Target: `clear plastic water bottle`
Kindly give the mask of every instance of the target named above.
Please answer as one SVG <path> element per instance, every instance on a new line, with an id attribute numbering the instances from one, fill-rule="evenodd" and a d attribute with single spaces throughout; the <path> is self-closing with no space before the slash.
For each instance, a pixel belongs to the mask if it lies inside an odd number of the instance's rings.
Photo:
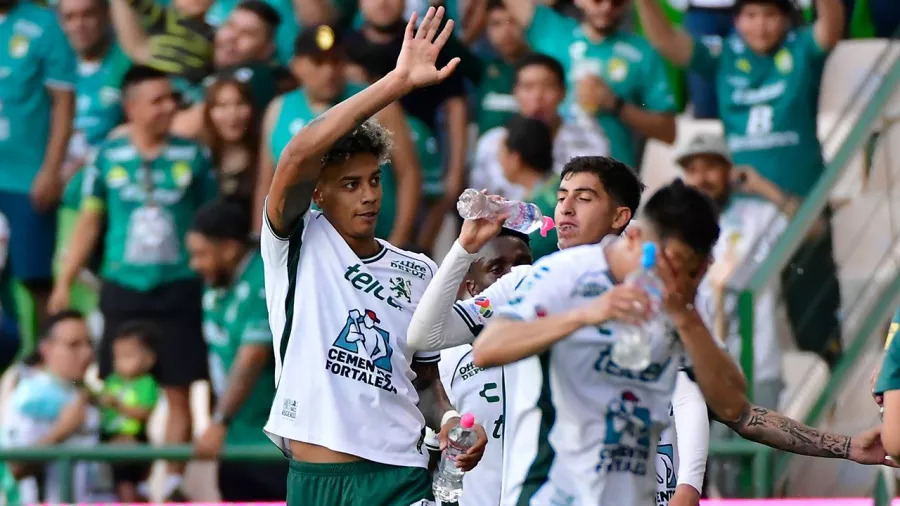
<path id="1" fill-rule="evenodd" d="M 652 243 L 645 243 L 642 251 L 641 268 L 631 274 L 626 278 L 625 283 L 642 289 L 647 293 L 650 303 L 648 319 L 641 324 L 636 325 L 618 321 L 615 334 L 616 338 L 611 351 L 611 358 L 620 367 L 634 371 L 642 371 L 650 365 L 653 341 L 665 336 L 666 328 L 661 307 L 663 286 L 661 281 L 654 271 L 656 260 L 657 246 Z"/>
<path id="2" fill-rule="evenodd" d="M 552 218 L 543 216 L 539 208 L 535 204 L 508 200 L 486 194 L 477 190 L 469 188 L 462 193 L 457 204 L 457 209 L 462 219 L 478 219 L 491 217 L 506 213 L 510 214 L 502 226 L 506 228 L 527 234 L 539 230 L 542 236 L 546 236 L 554 225 Z"/>
<path id="3" fill-rule="evenodd" d="M 475 421 L 473 414 L 467 413 L 461 416 L 460 423 L 449 432 L 447 446 L 443 452 L 433 479 L 433 491 L 436 499 L 445 504 L 458 501 L 463 492 L 463 480 L 464 472 L 457 467 L 457 457 L 467 452 L 477 441 L 477 435 L 473 428 Z"/>

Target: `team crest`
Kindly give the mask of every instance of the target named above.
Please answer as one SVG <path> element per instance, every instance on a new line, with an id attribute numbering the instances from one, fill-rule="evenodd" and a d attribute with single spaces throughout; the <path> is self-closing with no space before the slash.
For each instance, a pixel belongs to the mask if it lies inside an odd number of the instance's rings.
<path id="1" fill-rule="evenodd" d="M 607 68 L 607 72 L 611 80 L 615 82 L 620 82 L 626 79 L 628 74 L 628 65 L 626 61 L 620 58 L 612 57 L 608 63 Z"/>
<path id="2" fill-rule="evenodd" d="M 791 54 L 786 48 L 782 48 L 781 50 L 777 52 L 774 59 L 776 68 L 783 74 L 789 74 L 793 69 L 794 65 L 793 58 Z"/>
<path id="3" fill-rule="evenodd" d="M 28 37 L 17 34 L 10 38 L 8 50 L 11 58 L 18 59 L 24 57 L 28 52 L 30 45 L 30 40 Z"/>
<path id="4" fill-rule="evenodd" d="M 190 165 L 185 162 L 176 162 L 172 167 L 172 177 L 175 183 L 178 187 L 183 189 L 190 185 L 192 178 L 192 171 Z"/>
<path id="5" fill-rule="evenodd" d="M 391 286 L 391 290 L 393 293 L 395 298 L 400 299 L 405 299 L 409 303 L 411 303 L 411 282 L 408 280 L 398 276 L 390 279 Z"/>

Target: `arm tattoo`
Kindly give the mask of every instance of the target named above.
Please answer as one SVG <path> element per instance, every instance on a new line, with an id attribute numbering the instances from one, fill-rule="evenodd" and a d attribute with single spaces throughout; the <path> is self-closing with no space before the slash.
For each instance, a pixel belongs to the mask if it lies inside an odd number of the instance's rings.
<path id="1" fill-rule="evenodd" d="M 441 381 L 437 363 L 414 363 L 412 367 L 417 376 L 413 383 L 419 395 L 418 407 L 424 418 L 427 426 L 439 433 L 441 427 L 441 421 L 444 413 L 452 408 Z"/>
<path id="2" fill-rule="evenodd" d="M 849 436 L 840 435 L 815 429 L 785 416 L 758 406 L 749 405 L 740 419 L 736 422 L 727 425 L 744 438 L 753 441 L 781 450 L 800 455 L 833 458 L 848 458 L 851 440 Z"/>
<path id="3" fill-rule="evenodd" d="M 311 204 L 313 193 L 316 187 L 317 181 L 301 180 L 285 189 L 284 194 L 284 200 L 277 205 L 275 207 L 277 225 L 282 229 L 278 232 L 284 232 L 287 236 L 295 229 L 298 221 L 309 208 Z"/>

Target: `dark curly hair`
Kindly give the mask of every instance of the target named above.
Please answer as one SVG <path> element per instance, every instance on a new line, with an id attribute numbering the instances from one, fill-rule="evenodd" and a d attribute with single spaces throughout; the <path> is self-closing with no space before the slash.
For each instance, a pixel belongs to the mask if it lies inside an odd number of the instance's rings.
<path id="1" fill-rule="evenodd" d="M 387 163 L 390 159 L 390 152 L 392 148 L 391 132 L 384 127 L 376 120 L 372 118 L 363 123 L 336 141 L 322 158 L 322 167 L 327 167 L 342 164 L 354 155 L 361 154 L 371 154 L 377 158 L 379 165 Z"/>

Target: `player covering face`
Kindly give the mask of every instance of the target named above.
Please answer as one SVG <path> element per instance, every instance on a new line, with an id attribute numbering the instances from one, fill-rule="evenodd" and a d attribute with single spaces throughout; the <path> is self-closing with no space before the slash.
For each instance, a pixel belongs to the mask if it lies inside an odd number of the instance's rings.
<path id="1" fill-rule="evenodd" d="M 438 379 L 437 354 L 415 354 L 405 343 L 410 317 L 437 267 L 426 256 L 404 251 L 374 237 L 374 226 L 381 205 L 380 166 L 387 158 L 389 134 L 370 117 L 415 88 L 432 85 L 448 77 L 458 63 L 458 58 L 442 69 L 435 68 L 436 57 L 453 30 L 452 20 L 439 32 L 443 9 L 430 9 L 416 33 L 414 15 L 408 25 L 395 71 L 321 115 L 295 135 L 282 151 L 266 202 L 261 238 L 267 305 L 276 354 L 276 391 L 265 431 L 290 459 L 287 500 L 288 505 L 319 506 L 349 503 L 407 506 L 432 501 L 431 482 L 421 438 L 426 424 L 443 436 L 459 422 Z M 456 462 L 467 471 L 480 459 L 486 439 L 482 426 L 476 425 L 479 442 Z M 322 212 L 308 209 L 313 200 Z"/>

